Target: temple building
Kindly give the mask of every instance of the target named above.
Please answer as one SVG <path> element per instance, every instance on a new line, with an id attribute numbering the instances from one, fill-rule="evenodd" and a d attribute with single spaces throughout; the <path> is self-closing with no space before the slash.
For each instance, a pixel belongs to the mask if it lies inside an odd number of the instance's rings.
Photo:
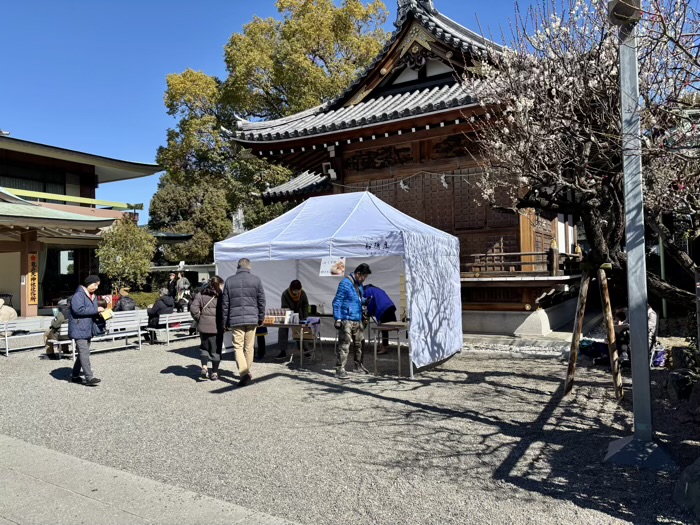
<path id="1" fill-rule="evenodd" d="M 0 135 L 0 267 L 4 268 L 0 276 L 0 297 L 25 317 L 34 316 L 47 310 L 63 296 L 70 294 L 87 275 L 98 271 L 98 264 L 94 253 L 100 239 L 101 229 L 110 226 L 127 211 L 143 207 L 139 204 L 96 200 L 95 195 L 97 185 L 152 175 L 162 170 L 158 165 L 129 162 L 17 139 Z"/>
<path id="2" fill-rule="evenodd" d="M 485 50 L 501 51 L 501 47 L 438 12 L 432 0 L 399 0 L 395 29 L 380 54 L 343 94 L 327 103 L 281 119 L 259 122 L 240 121 L 232 137 L 254 154 L 293 169 L 298 174 L 288 182 L 263 192 L 263 202 L 298 201 L 316 195 L 367 190 L 409 215 L 460 238 L 462 270 L 462 295 L 465 331 L 540 336 L 573 317 L 575 299 L 570 299 L 571 286 L 579 281 L 568 261 L 576 256 L 577 234 L 574 217 L 497 212 L 484 204 L 474 180 L 480 169 L 475 159 L 479 149 L 470 134 L 476 125 L 486 125 L 480 117 L 485 111 L 477 99 L 464 91 L 458 80 L 461 75 L 478 74 Z"/>

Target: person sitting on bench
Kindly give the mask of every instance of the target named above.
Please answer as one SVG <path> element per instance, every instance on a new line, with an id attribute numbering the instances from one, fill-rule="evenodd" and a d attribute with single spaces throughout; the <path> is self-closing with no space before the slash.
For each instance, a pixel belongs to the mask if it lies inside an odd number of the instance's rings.
<path id="1" fill-rule="evenodd" d="M 161 296 L 156 302 L 156 303 L 147 309 L 148 321 L 148 327 L 156 329 L 163 328 L 166 326 L 159 323 L 159 317 L 162 315 L 172 314 L 174 311 L 174 299 L 171 297 L 167 288 L 163 288 L 160 290 Z M 149 335 L 146 337 L 152 342 L 157 342 L 156 338 L 155 331 L 149 330 Z M 148 337 L 153 333 L 153 338 Z"/>

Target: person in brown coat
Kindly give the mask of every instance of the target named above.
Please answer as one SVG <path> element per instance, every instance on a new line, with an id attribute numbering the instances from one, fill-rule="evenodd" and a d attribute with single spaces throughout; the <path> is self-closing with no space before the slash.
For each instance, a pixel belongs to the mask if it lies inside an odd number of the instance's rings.
<path id="1" fill-rule="evenodd" d="M 223 290 L 224 281 L 221 277 L 215 276 L 210 279 L 207 287 L 195 297 L 190 306 L 190 313 L 197 322 L 201 342 L 200 346 L 201 378 L 206 379 L 217 380 L 222 351 L 224 327 L 222 325 L 221 304 L 219 299 Z M 210 376 L 207 366 L 209 362 L 213 363 Z"/>

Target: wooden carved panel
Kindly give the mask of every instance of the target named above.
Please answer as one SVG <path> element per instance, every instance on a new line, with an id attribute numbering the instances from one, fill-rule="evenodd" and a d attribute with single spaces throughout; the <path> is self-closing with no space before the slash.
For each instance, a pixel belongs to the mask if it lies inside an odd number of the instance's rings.
<path id="1" fill-rule="evenodd" d="M 396 146 L 390 146 L 373 150 L 362 150 L 348 156 L 344 161 L 346 170 L 357 171 L 380 169 L 396 165 L 402 165 L 408 163 L 413 162 L 413 149 L 411 144 Z"/>
<path id="2" fill-rule="evenodd" d="M 469 149 L 475 151 L 476 147 L 475 143 L 462 133 L 457 135 L 453 135 L 443 139 L 437 139 L 432 142 L 432 148 L 431 159 L 434 160 L 469 156 Z"/>

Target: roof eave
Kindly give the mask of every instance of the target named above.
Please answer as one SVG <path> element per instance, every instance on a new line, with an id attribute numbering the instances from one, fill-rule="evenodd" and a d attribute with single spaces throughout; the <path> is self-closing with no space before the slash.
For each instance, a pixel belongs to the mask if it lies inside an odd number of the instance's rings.
<path id="1" fill-rule="evenodd" d="M 161 166 L 154 164 L 139 163 L 111 158 L 19 139 L 10 137 L 0 136 L 0 150 L 6 150 L 76 163 L 94 166 L 99 183 L 112 182 L 137 178 L 155 174 L 163 170 Z"/>
<path id="2" fill-rule="evenodd" d="M 319 137 L 326 137 L 344 134 L 348 132 L 364 130 L 393 124 L 409 120 L 413 120 L 417 117 L 431 117 L 443 114 L 445 115 L 480 106 L 477 101 L 472 103 L 431 112 L 420 113 L 394 119 L 381 121 L 349 128 L 338 129 L 326 132 L 271 140 L 263 140 L 249 139 L 238 137 L 232 138 L 237 142 L 248 144 L 257 144 L 261 145 L 270 144 L 282 144 L 292 142 L 298 142 L 305 139 L 313 139 Z"/>

